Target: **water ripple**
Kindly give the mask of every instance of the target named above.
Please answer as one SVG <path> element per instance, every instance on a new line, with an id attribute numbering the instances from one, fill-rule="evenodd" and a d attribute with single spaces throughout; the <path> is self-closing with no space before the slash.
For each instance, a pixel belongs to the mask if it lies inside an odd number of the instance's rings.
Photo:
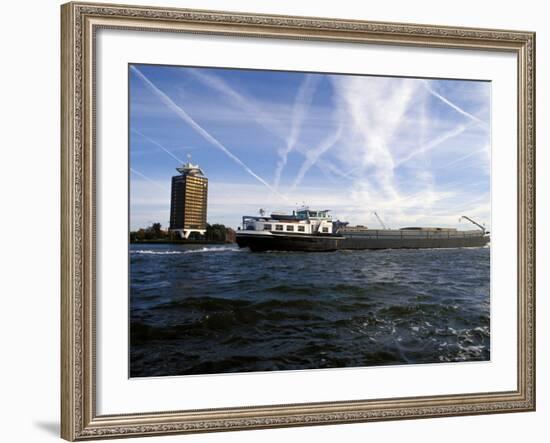
<path id="1" fill-rule="evenodd" d="M 490 358 L 489 248 L 367 251 L 340 251 L 332 253 L 251 253 L 231 245 L 215 246 L 149 245 L 131 248 L 130 317 L 130 364 L 132 376 L 147 376 L 364 366 L 485 360 Z"/>

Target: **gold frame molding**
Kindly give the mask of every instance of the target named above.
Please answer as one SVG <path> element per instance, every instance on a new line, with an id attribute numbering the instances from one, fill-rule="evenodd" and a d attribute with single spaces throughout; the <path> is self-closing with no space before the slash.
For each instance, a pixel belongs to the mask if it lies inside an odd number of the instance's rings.
<path id="1" fill-rule="evenodd" d="M 69 441 L 105 438 L 281 427 L 527 411 L 535 411 L 535 34 L 531 32 L 356 21 L 336 19 L 262 15 L 256 14 L 73 2 L 61 6 L 61 71 L 62 83 L 61 112 L 62 168 L 61 185 L 62 291 L 61 300 L 61 436 Z M 518 320 L 518 372 L 517 389 L 513 391 L 470 394 L 248 407 L 98 416 L 95 407 L 95 210 L 94 119 L 95 113 L 94 34 L 100 28 L 274 38 L 470 49 L 511 52 L 517 55 L 518 83 Z"/>

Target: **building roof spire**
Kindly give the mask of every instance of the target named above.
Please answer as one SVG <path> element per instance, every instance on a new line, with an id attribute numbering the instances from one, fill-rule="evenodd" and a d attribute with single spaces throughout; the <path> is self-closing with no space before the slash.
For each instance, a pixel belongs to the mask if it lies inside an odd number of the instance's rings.
<path id="1" fill-rule="evenodd" d="M 175 169 L 183 175 L 201 176 L 205 175 L 201 168 L 200 168 L 198 164 L 194 166 L 191 162 L 191 154 L 187 154 L 187 159 L 188 159 L 187 163 L 185 163 L 180 167 Z"/>

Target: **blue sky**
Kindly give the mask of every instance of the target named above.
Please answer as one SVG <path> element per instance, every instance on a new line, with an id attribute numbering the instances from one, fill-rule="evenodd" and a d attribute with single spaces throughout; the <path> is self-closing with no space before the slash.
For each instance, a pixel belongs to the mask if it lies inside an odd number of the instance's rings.
<path id="1" fill-rule="evenodd" d="M 490 226 L 490 82 L 438 80 L 349 75 L 144 65 L 136 64 L 129 67 L 130 97 L 130 223 L 133 230 L 157 222 L 168 226 L 171 176 L 177 174 L 175 169 L 190 156 L 193 163 L 198 163 L 209 179 L 208 222 L 237 227 L 243 215 L 255 215 L 259 209 L 291 211 L 304 203 L 312 208 L 331 209 L 334 218 L 378 228 L 375 210 L 390 227 L 417 225 L 471 228 L 458 222 L 460 215 L 467 215 Z"/>

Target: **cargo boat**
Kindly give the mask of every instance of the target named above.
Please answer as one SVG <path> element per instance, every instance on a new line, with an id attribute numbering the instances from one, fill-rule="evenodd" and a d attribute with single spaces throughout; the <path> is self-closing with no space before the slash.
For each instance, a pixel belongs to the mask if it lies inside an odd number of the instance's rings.
<path id="1" fill-rule="evenodd" d="M 454 228 L 422 227 L 406 227 L 398 229 L 371 229 L 365 226 L 349 226 L 346 222 L 333 221 L 328 210 L 311 210 L 306 207 L 289 214 L 281 214 L 273 213 L 267 217 L 262 209 L 259 216 L 243 216 L 242 223 L 236 234 L 236 240 L 239 247 L 248 248 L 253 251 L 325 251 L 348 250 L 381 249 L 459 248 L 464 247 L 481 247 L 487 245 L 491 239 L 484 227 L 468 217 L 462 216 L 477 226 L 475 230 L 458 230 Z"/>

